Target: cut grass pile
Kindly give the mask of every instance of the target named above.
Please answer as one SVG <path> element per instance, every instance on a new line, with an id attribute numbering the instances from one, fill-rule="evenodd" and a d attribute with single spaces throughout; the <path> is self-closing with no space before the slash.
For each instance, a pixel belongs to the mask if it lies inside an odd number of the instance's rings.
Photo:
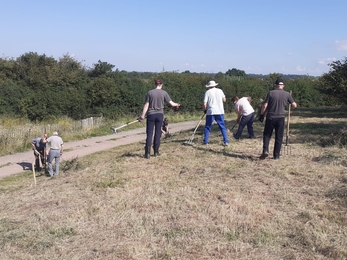
<path id="1" fill-rule="evenodd" d="M 162 140 L 160 150 L 161 156 L 144 159 L 144 142 L 116 148 L 63 163 L 61 175 L 53 178 L 39 177 L 37 186 L 33 186 L 32 176 L 28 174 L 1 181 L 0 228 L 0 259 L 347 259 L 347 150 L 336 146 L 323 147 L 309 139 L 302 138 L 300 125 L 316 120 L 311 118 L 293 117 L 292 121 L 294 126 L 290 138 L 290 149 L 284 149 L 280 160 L 267 159 L 263 161 L 258 160 L 262 146 L 261 136 L 263 124 L 255 123 L 256 139 L 232 140 L 229 147 L 222 146 L 222 138 L 217 126 L 213 126 L 209 146 L 201 145 L 203 125 L 199 127 L 191 146 L 182 144 L 193 132 L 183 132 Z M 235 121 L 227 121 L 228 129 Z M 319 132 L 315 132 L 316 139 L 322 137 Z"/>

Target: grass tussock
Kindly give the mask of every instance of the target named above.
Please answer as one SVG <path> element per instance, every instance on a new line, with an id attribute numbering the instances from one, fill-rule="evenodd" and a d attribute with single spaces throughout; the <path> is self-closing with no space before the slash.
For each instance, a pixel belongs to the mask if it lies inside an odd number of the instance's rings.
<path id="1" fill-rule="evenodd" d="M 222 147 L 222 139 L 217 126 L 213 126 L 209 146 L 201 145 L 203 125 L 199 127 L 193 141 L 194 145 L 182 145 L 193 133 L 183 132 L 162 140 L 159 157 L 143 158 L 144 141 L 64 162 L 61 175 L 53 178 L 39 177 L 37 186 L 32 186 L 32 176 L 23 176 L 19 179 L 7 179 L 1 181 L 0 230 L 0 259 L 347 259 L 347 171 L 344 159 L 347 151 L 336 146 L 322 147 L 316 142 L 303 141 L 298 135 L 299 129 L 293 129 L 289 146 L 283 147 L 281 160 L 267 159 L 263 161 L 258 160 L 262 146 L 261 136 L 263 124 L 255 123 L 256 139 L 231 140 L 230 146 Z M 293 117 L 293 124 L 297 124 L 303 118 Z M 226 121 L 230 129 L 235 121 Z"/>

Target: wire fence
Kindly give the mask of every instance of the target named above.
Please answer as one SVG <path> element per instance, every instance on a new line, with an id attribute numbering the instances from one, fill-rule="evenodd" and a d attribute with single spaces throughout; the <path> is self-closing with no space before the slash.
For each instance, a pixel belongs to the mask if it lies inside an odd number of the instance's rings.
<path id="1" fill-rule="evenodd" d="M 90 117 L 85 119 L 74 121 L 63 120 L 54 124 L 44 124 L 40 125 L 32 124 L 28 124 L 20 126 L 10 127 L 5 128 L 0 126 L 0 147 L 2 146 L 11 144 L 15 142 L 27 142 L 35 138 L 39 137 L 43 137 L 46 132 L 48 136 L 52 135 L 53 131 L 57 131 L 60 136 L 66 134 L 70 134 L 87 130 L 100 127 L 102 124 L 102 117 Z"/>

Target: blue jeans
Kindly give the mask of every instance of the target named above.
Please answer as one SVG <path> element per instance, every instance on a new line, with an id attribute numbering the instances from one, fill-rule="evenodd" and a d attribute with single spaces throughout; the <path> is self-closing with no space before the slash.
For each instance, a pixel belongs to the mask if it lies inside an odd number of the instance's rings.
<path id="1" fill-rule="evenodd" d="M 278 157 L 280 156 L 281 148 L 283 140 L 284 128 L 285 119 L 286 118 L 283 117 L 279 118 L 271 118 L 273 119 L 266 118 L 265 126 L 263 134 L 263 153 L 265 152 L 269 153 L 269 144 L 273 131 L 274 129 L 275 131 L 275 142 L 274 146 L 273 155 L 274 157 Z"/>
<path id="2" fill-rule="evenodd" d="M 254 112 L 249 115 L 245 116 L 242 116 L 241 120 L 240 120 L 238 129 L 235 135 L 235 138 L 239 139 L 241 137 L 243 129 L 247 124 L 247 128 L 248 134 L 250 138 L 254 138 L 253 124 L 254 118 Z"/>
<path id="3" fill-rule="evenodd" d="M 223 136 L 223 142 L 228 143 L 230 143 L 229 142 L 225 125 L 224 120 L 224 115 L 222 114 L 220 115 L 206 115 L 206 121 L 204 131 L 204 136 L 203 143 L 206 144 L 208 143 L 209 136 L 210 134 L 211 128 L 213 121 L 216 121 Z"/>
<path id="4" fill-rule="evenodd" d="M 162 113 L 158 113 L 156 114 L 152 114 L 147 116 L 146 132 L 147 136 L 146 141 L 146 149 L 150 149 L 152 143 L 153 133 L 154 131 L 154 136 L 153 147 L 158 147 L 159 149 L 160 144 L 160 140 L 162 132 L 161 131 L 163 120 L 164 115 Z"/>

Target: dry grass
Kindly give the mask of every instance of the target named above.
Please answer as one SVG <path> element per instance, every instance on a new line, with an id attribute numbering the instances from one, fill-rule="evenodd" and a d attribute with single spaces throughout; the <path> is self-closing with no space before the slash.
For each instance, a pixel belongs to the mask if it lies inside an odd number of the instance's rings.
<path id="1" fill-rule="evenodd" d="M 0 228 L 0 259 L 347 259 L 347 172 L 346 149 L 334 146 L 324 147 L 318 145 L 309 138 L 299 138 L 302 129 L 294 126 L 316 121 L 311 118 L 293 117 L 293 134 L 290 138 L 290 149 L 283 149 L 281 160 L 258 160 L 262 146 L 261 133 L 263 125 L 256 123 L 257 139 L 231 140 L 230 147 L 223 147 L 218 127 L 214 126 L 209 146 L 202 146 L 202 125 L 194 137 L 194 147 L 181 144 L 190 137 L 191 132 L 184 132 L 163 140 L 161 147 L 161 156 L 147 160 L 143 158 L 144 142 L 117 148 L 82 158 L 77 158 L 64 164 L 62 175 L 54 178 L 39 177 L 37 186 L 33 186 L 31 176 L 19 176 L 1 183 Z M 341 119 L 331 119 L 327 124 L 337 122 Z M 233 125 L 234 121 L 228 121 L 229 128 Z"/>

